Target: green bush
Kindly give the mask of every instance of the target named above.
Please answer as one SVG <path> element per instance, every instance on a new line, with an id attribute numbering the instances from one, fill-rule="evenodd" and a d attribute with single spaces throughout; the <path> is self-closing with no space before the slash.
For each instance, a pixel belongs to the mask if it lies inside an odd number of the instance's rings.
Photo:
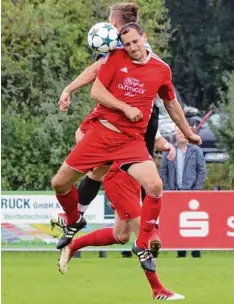
<path id="1" fill-rule="evenodd" d="M 207 190 L 214 190 L 215 186 L 220 186 L 221 190 L 229 190 L 233 189 L 233 186 L 231 180 L 230 182 L 229 173 L 230 168 L 229 167 L 229 163 L 224 163 L 226 164 L 220 163 L 210 163 L 212 164 L 207 164 L 207 177 L 204 189 Z"/>
<path id="2" fill-rule="evenodd" d="M 59 113 L 57 102 L 63 87 L 85 68 L 91 60 L 92 54 L 87 50 L 86 33 L 92 23 L 92 12 L 89 8 L 93 1 L 75 2 L 71 0 L 61 1 L 46 0 L 42 2 L 25 0 L 27 1 L 3 1 L 2 36 L 2 125 L 3 129 L 2 136 L 2 189 L 7 190 L 31 190 L 48 189 L 50 185 L 50 179 L 54 174 L 74 142 L 74 133 L 83 116 L 87 113 L 91 106 L 87 89 L 74 98 L 74 105 L 68 114 Z"/>
<path id="3" fill-rule="evenodd" d="M 219 141 L 220 145 L 225 148 L 229 156 L 228 164 L 228 168 L 226 173 L 231 187 L 230 189 L 234 189 L 234 72 L 229 74 L 225 74 L 224 80 L 227 86 L 227 92 L 221 94 L 221 102 L 219 110 L 220 116 L 220 127 L 217 129 L 215 129 L 215 132 Z"/>

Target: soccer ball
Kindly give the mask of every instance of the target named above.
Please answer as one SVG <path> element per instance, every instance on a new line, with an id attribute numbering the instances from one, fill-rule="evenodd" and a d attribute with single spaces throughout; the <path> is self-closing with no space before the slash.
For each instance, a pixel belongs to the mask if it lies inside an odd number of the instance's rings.
<path id="1" fill-rule="evenodd" d="M 101 53 L 107 53 L 113 50 L 117 47 L 118 39 L 118 32 L 116 28 L 112 25 L 108 23 L 104 22 L 103 22 L 95 24 L 89 31 L 88 34 L 88 45 L 95 51 Z"/>

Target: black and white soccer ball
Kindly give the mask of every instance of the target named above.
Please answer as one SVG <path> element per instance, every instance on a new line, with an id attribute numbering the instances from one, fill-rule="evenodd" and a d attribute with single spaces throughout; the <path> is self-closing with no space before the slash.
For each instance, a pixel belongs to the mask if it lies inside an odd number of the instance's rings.
<path id="1" fill-rule="evenodd" d="M 88 33 L 88 45 L 95 51 L 101 53 L 106 53 L 110 52 L 116 48 L 117 47 L 118 39 L 118 32 L 116 28 L 112 25 L 108 23 L 104 22 L 94 24 Z"/>

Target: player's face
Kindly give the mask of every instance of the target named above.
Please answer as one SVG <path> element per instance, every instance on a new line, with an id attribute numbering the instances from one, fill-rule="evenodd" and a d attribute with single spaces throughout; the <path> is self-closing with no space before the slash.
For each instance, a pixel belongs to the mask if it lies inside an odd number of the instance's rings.
<path id="1" fill-rule="evenodd" d="M 125 49 L 128 53 L 131 58 L 136 61 L 143 62 L 145 59 L 147 55 L 145 44 L 147 40 L 146 34 L 144 32 L 143 35 L 141 35 L 134 29 L 129 29 L 131 30 L 127 33 L 121 36 L 121 38 L 123 45 Z"/>

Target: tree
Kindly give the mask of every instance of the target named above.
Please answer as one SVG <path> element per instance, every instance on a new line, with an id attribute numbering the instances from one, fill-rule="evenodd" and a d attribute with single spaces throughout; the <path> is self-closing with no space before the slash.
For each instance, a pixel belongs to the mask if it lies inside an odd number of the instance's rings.
<path id="1" fill-rule="evenodd" d="M 168 48 L 168 43 L 171 36 L 171 29 L 170 20 L 168 17 L 168 11 L 165 5 L 165 0 L 147 0 L 149 1 L 142 0 L 138 0 L 137 2 L 139 6 L 140 18 L 140 22 L 147 34 L 149 42 L 151 46 L 153 51 L 163 59 L 167 61 L 170 55 Z"/>
<path id="2" fill-rule="evenodd" d="M 217 136 L 221 146 L 225 148 L 229 156 L 228 165 L 229 163 L 229 174 L 230 182 L 232 185 L 232 190 L 234 187 L 234 72 L 226 74 L 223 78 L 228 88 L 227 93 L 221 95 L 221 99 L 222 103 L 220 105 L 220 127 L 216 131 Z"/>
<path id="3" fill-rule="evenodd" d="M 50 179 L 55 172 L 74 143 L 74 132 L 82 118 L 92 106 L 86 89 L 74 98 L 74 105 L 68 115 L 59 112 L 57 104 L 62 88 L 78 74 L 91 62 L 92 54 L 87 48 L 86 33 L 92 23 L 93 11 L 89 9 L 92 1 L 81 1 L 77 3 L 71 0 L 61 1 L 46 0 L 42 2 L 25 0 L 12 2 L 8 1 L 3 2 L 2 66 L 2 124 L 3 128 L 2 137 L 2 164 L 3 172 L 2 185 L 4 190 L 29 189 L 45 189 L 50 187 Z M 88 18 L 83 18 L 84 14 Z"/>
<path id="4" fill-rule="evenodd" d="M 170 42 L 171 52 L 171 64 L 176 87 L 182 95 L 188 104 L 197 106 L 200 109 L 208 109 L 209 105 L 213 103 L 217 104 L 220 98 L 219 89 L 226 89 L 222 77 L 224 71 L 232 71 L 234 68 L 233 56 L 234 52 L 234 33 L 233 29 L 234 23 L 234 1 L 218 0 L 166 0 L 166 5 L 169 10 L 169 14 L 173 31 L 173 37 Z"/>

